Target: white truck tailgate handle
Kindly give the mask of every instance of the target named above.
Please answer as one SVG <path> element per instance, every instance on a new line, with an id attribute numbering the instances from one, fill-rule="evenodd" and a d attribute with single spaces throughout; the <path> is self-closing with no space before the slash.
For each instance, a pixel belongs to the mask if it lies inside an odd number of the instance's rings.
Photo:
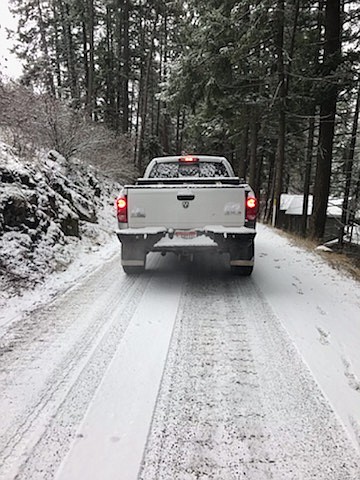
<path id="1" fill-rule="evenodd" d="M 189 201 L 194 200 L 195 196 L 194 194 L 178 194 L 177 197 L 178 200 L 181 201 Z"/>

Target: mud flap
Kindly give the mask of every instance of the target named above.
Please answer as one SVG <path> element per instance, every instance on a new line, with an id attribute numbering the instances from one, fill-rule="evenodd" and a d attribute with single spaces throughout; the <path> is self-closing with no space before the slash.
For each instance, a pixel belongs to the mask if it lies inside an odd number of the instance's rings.
<path id="1" fill-rule="evenodd" d="M 254 265 L 254 244 L 253 240 L 249 240 L 246 244 L 240 243 L 238 242 L 230 243 L 229 249 L 230 257 L 230 266 L 243 267 L 249 267 Z"/>
<path id="2" fill-rule="evenodd" d="M 255 235 L 254 233 L 242 235 L 232 234 L 225 236 L 218 234 L 211 236 L 218 245 L 221 250 L 230 254 L 230 265 L 236 267 L 250 267 L 254 265 L 254 239 Z"/>
<path id="3" fill-rule="evenodd" d="M 147 253 L 152 249 L 153 245 L 157 242 L 162 238 L 163 234 L 147 235 L 134 235 L 122 234 L 118 231 L 117 235 L 122 245 L 121 254 L 121 262 L 123 267 L 134 267 L 145 268 L 146 258 Z"/>

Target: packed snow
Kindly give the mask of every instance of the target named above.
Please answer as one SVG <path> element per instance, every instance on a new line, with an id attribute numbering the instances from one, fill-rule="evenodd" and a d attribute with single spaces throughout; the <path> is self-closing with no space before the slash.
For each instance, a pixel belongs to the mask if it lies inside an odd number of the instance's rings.
<path id="1" fill-rule="evenodd" d="M 279 318 L 313 374 L 345 425 L 355 444 L 359 448 L 360 440 L 360 285 L 349 273 L 332 268 L 325 259 L 314 252 L 305 251 L 271 229 L 259 225 L 257 241 L 257 258 L 254 280 Z"/>

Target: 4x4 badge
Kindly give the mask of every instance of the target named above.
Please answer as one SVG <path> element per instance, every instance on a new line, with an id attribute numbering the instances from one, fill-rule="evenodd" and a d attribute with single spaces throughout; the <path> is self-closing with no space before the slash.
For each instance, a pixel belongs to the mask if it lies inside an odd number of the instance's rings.
<path id="1" fill-rule="evenodd" d="M 182 202 L 183 208 L 188 208 L 189 206 L 189 202 L 188 201 L 184 201 Z"/>

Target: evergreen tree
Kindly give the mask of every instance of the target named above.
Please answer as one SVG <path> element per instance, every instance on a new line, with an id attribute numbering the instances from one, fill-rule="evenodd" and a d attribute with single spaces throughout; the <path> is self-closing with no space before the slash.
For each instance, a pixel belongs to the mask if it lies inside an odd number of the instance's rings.
<path id="1" fill-rule="evenodd" d="M 337 0 L 276 0 L 190 0 L 186 2 L 171 0 L 148 2 L 141 0 L 11 0 L 12 9 L 19 17 L 16 51 L 25 62 L 25 74 L 22 82 L 65 102 L 94 121 L 105 124 L 118 135 L 125 134 L 131 139 L 134 149 L 131 160 L 141 170 L 152 156 L 167 153 L 179 153 L 183 150 L 226 155 L 231 160 L 238 174 L 248 180 L 263 200 L 265 219 L 270 221 L 279 210 L 281 193 L 305 193 L 302 233 L 307 234 L 307 205 L 310 192 L 315 194 L 312 236 L 317 239 L 323 235 L 327 201 L 331 188 L 347 198 L 355 197 L 359 163 L 357 152 L 351 146 L 356 120 L 356 97 L 358 89 L 360 36 L 358 22 L 360 8 L 356 3 Z M 314 150 L 318 152 L 315 182 L 312 163 Z M 345 47 L 341 55 L 341 40 Z M 338 123 L 335 113 L 338 104 Z"/>
<path id="2" fill-rule="evenodd" d="M 321 239 L 324 234 L 330 188 L 332 157 L 335 122 L 336 107 L 338 94 L 338 88 L 336 76 L 336 71 L 341 61 L 341 4 L 340 0 L 327 0 L 325 8 L 325 36 L 324 53 L 322 66 L 322 75 L 327 82 L 323 91 L 320 107 L 320 126 L 317 159 L 317 165 L 314 190 L 314 205 L 312 219 L 312 237 L 316 239 Z"/>

